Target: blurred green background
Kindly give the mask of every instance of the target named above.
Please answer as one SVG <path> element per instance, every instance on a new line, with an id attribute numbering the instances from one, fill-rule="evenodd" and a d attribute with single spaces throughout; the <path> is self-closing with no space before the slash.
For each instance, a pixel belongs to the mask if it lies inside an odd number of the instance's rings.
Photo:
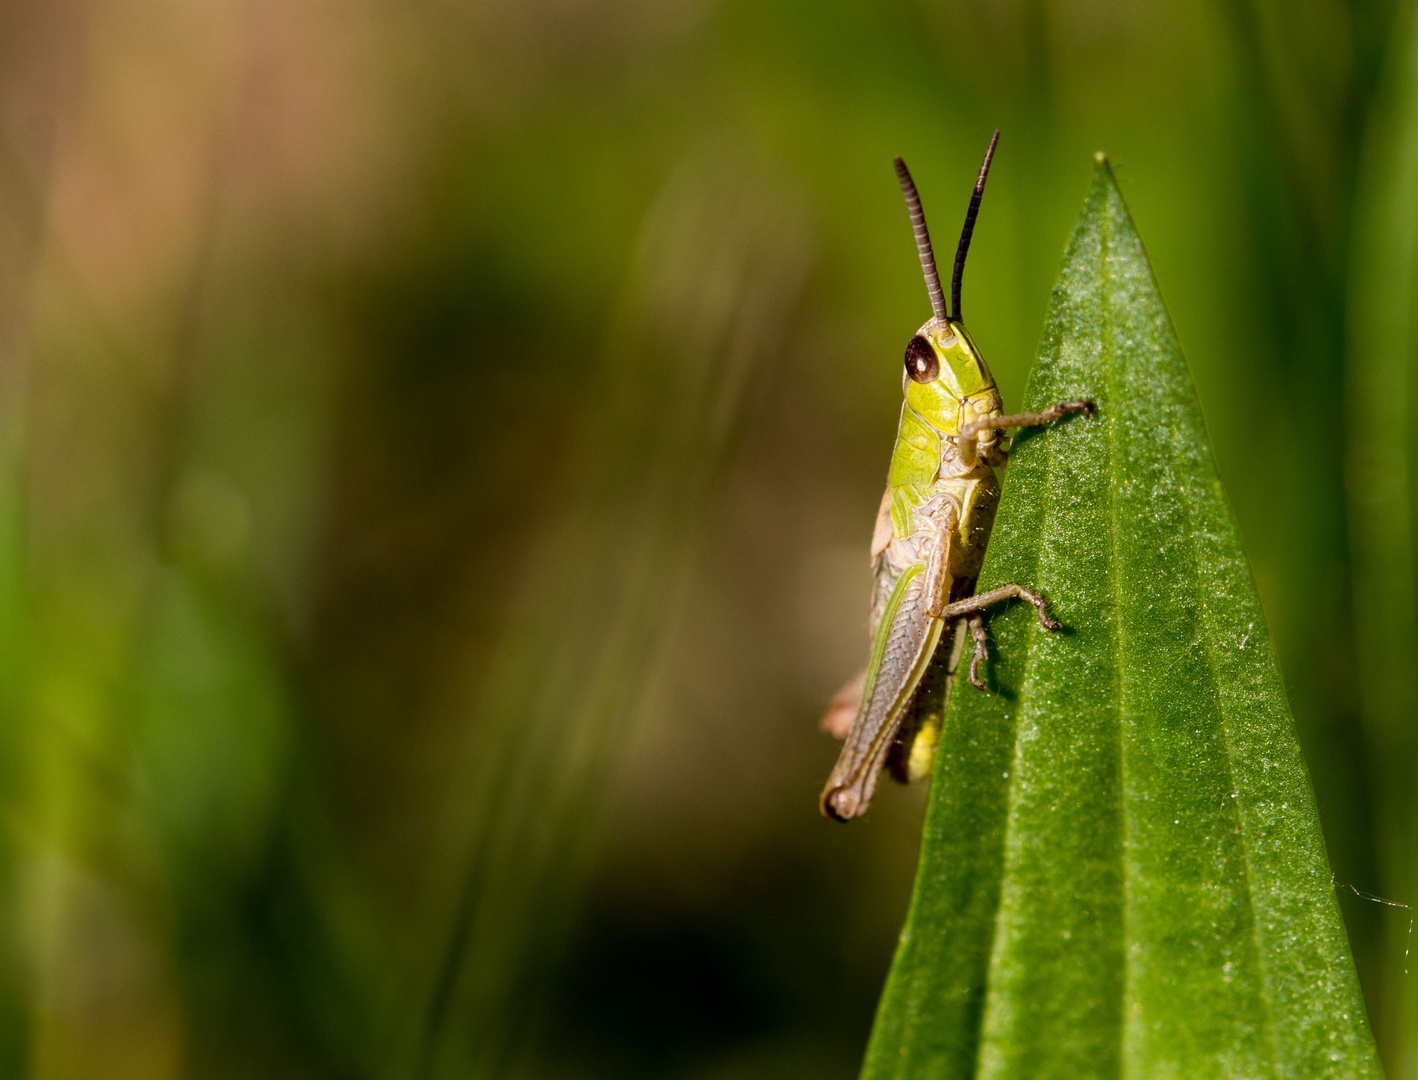
<path id="1" fill-rule="evenodd" d="M 966 278 L 964 310 L 1009 404 L 1018 404 L 1059 258 L 1099 148 L 1110 153 L 1187 352 L 1270 619 L 1340 885 L 1418 905 L 1418 764 L 1411 301 L 1418 222 L 1418 69 L 1407 5 L 1341 1 L 729 0 L 11 0 L 0 12 L 0 1076 L 26 1077 L 849 1077 L 855 1075 L 911 884 L 923 792 L 883 789 L 867 819 L 844 829 L 818 818 L 815 797 L 837 751 L 815 720 L 865 653 L 868 542 L 896 423 L 901 348 L 929 311 L 890 157 L 910 162 L 940 247 L 950 251 L 989 131 L 1003 131 Z M 1392 1080 L 1418 1079 L 1418 997 L 1406 965 L 1412 914 L 1341 890 L 1340 899 L 1382 1052 Z"/>

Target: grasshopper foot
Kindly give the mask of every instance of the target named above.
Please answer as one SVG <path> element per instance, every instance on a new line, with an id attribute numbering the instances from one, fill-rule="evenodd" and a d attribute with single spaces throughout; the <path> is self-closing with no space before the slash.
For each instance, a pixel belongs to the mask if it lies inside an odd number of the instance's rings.
<path id="1" fill-rule="evenodd" d="M 1047 601 L 1040 595 L 1017 585 L 1019 597 L 1028 601 L 1035 607 L 1040 623 L 1048 630 L 1055 632 L 1063 629 L 1062 624 L 1050 616 Z"/>
<path id="2" fill-rule="evenodd" d="M 978 689 L 987 692 L 989 688 L 981 678 L 979 671 L 981 663 L 988 657 L 988 641 L 982 616 L 978 613 L 971 613 L 966 619 L 973 641 L 974 647 L 968 675 L 970 683 Z"/>

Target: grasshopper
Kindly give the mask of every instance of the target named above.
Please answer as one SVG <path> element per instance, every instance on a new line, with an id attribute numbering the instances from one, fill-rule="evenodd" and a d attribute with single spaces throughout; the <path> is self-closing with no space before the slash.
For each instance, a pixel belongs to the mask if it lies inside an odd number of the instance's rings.
<path id="1" fill-rule="evenodd" d="M 867 668 L 838 693 L 821 726 L 846 741 L 819 800 L 823 815 L 844 822 L 867 811 L 883 765 L 902 781 L 917 781 L 929 773 L 939 735 L 942 697 L 949 695 L 964 648 L 965 627 L 974 642 L 968 680 L 980 690 L 988 690 L 979 673 L 988 645 L 982 612 L 995 603 L 1019 598 L 1032 604 L 1044 628 L 1060 630 L 1041 594 L 1014 583 L 977 595 L 973 593 L 1001 493 L 994 469 L 1007 463 L 1008 449 L 1002 428 L 1046 425 L 1069 413 L 1094 411 L 1088 399 L 1061 403 L 1037 413 L 1005 415 L 995 380 L 965 329 L 961 313 L 961 286 L 965 261 L 999 132 L 995 132 L 985 154 L 958 244 L 952 283 L 952 314 L 945 301 L 919 196 L 905 163 L 897 156 L 894 167 L 908 208 L 933 314 L 908 342 L 905 352 L 904 401 L 888 476 L 870 547 L 874 580 L 870 618 L 871 646 Z M 944 662 L 931 666 L 943 641 L 952 642 Z"/>

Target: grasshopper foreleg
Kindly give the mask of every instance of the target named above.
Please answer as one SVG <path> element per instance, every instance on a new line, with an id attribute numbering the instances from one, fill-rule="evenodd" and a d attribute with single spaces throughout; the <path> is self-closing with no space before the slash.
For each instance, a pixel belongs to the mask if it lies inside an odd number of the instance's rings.
<path id="1" fill-rule="evenodd" d="M 1091 400 L 1083 399 L 1075 401 L 1060 403 L 1038 412 L 1014 414 L 980 418 L 966 423 L 961 428 L 960 433 L 961 437 L 968 438 L 984 430 L 1047 425 L 1069 413 L 1080 412 L 1090 415 L 1094 412 L 1095 406 Z"/>

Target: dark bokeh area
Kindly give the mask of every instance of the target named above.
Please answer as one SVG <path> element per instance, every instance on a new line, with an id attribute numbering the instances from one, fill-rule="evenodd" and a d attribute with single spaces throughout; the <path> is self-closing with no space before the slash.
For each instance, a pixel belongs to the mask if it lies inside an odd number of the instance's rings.
<path id="1" fill-rule="evenodd" d="M 1061 253 L 1099 149 L 1109 152 L 1186 348 L 1287 680 L 1365 993 L 1391 1080 L 1418 1079 L 1418 996 L 1405 969 L 1411 913 L 1355 894 L 1418 905 L 1417 696 L 1410 300 L 1418 236 L 1418 67 L 1407 7 L 1379 0 L 1205 2 L 526 0 L 16 0 L 0 17 L 0 926 L 0 1075 L 65 1078 L 849 1077 L 855 1074 L 910 890 L 924 793 L 892 786 L 849 828 L 822 821 L 815 799 L 837 749 L 815 726 L 824 704 L 865 655 L 868 542 L 899 409 L 901 348 L 929 311 L 890 158 L 909 161 L 940 247 L 951 247 L 990 130 L 1003 131 L 967 272 L 963 308 L 1009 406 L 1018 404 Z"/>

